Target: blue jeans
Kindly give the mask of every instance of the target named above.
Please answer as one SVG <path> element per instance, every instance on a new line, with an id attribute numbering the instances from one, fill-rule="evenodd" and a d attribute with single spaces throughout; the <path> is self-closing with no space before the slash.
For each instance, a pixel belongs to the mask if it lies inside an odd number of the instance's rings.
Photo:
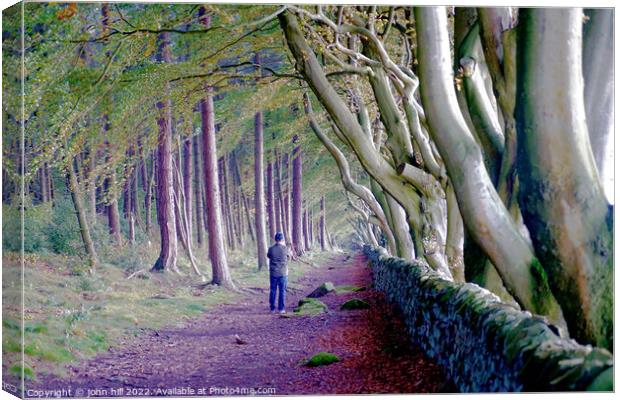
<path id="1" fill-rule="evenodd" d="M 278 303 L 278 310 L 281 311 L 285 309 L 285 301 L 287 281 L 287 276 L 278 277 L 274 277 L 270 276 L 270 291 L 269 296 L 270 310 L 274 312 L 275 308 L 276 290 L 279 290 Z"/>

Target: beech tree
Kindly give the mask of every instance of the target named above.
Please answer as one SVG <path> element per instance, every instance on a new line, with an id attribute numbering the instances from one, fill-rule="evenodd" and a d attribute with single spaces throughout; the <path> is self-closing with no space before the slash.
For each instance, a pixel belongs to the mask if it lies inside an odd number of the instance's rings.
<path id="1" fill-rule="evenodd" d="M 598 28 L 599 38 L 609 37 L 609 20 L 590 12 L 591 20 L 585 20 L 581 9 L 482 9 L 459 12 L 456 25 L 454 13 L 442 7 L 407 8 L 401 7 L 288 6 L 278 17 L 297 68 L 327 114 L 329 129 L 370 175 L 373 196 L 352 204 L 367 223 L 375 220 L 383 233 L 393 231 L 395 244 L 389 246 L 392 253 L 421 257 L 448 279 L 464 280 L 471 260 L 488 265 L 501 279 L 500 287 L 488 288 L 514 298 L 520 307 L 545 316 L 577 340 L 611 348 L 611 209 L 604 196 L 593 153 L 588 126 L 597 121 L 607 128 L 609 112 L 585 113 L 584 101 L 592 101 L 587 86 L 588 80 L 605 92 L 611 84 L 609 61 L 587 76 L 585 95 L 582 68 L 596 69 L 582 55 L 582 47 L 604 59 L 605 45 L 595 46 L 592 32 Z M 596 99 L 599 109 L 608 110 L 610 100 L 604 96 Z M 362 229 L 357 231 L 372 242 L 375 231 Z M 316 122 L 310 121 L 317 136 L 326 136 Z M 581 44 L 585 24 L 589 47 Z M 465 233 L 471 244 L 463 248 Z M 481 257 L 467 257 L 477 249 Z M 449 36 L 454 23 L 454 43 Z M 332 140 L 321 140 L 330 149 Z M 407 241 L 412 241 L 413 248 L 407 251 Z M 453 64 L 451 52 L 458 58 Z"/>

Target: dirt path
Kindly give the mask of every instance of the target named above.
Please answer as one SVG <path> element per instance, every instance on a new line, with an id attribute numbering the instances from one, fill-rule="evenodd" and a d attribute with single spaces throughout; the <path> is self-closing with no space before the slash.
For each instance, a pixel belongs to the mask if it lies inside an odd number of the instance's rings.
<path id="1" fill-rule="evenodd" d="M 265 394 L 425 393 L 452 390 L 441 369 L 408 344 L 404 327 L 395 313 L 385 302 L 382 294 L 370 289 L 352 293 L 331 293 L 319 299 L 329 307 L 329 313 L 313 317 L 292 316 L 292 309 L 299 300 L 323 282 L 330 281 L 337 285 L 371 286 L 370 271 L 362 254 L 352 256 L 335 256 L 331 261 L 300 280 L 303 291 L 288 294 L 287 302 L 288 318 L 268 313 L 267 293 L 252 294 L 238 304 L 217 306 L 182 328 L 163 329 L 146 334 L 72 368 L 69 380 L 47 377 L 43 383 L 35 384 L 37 388 L 71 389 L 70 396 L 153 396 L 160 395 L 179 396 Z M 342 361 L 326 366 L 312 368 L 300 365 L 300 361 L 320 351 L 328 351 L 339 356 Z M 367 310 L 341 311 L 339 305 L 354 297 L 368 301 L 372 307 Z M 235 335 L 239 336 L 247 344 L 237 344 Z"/>

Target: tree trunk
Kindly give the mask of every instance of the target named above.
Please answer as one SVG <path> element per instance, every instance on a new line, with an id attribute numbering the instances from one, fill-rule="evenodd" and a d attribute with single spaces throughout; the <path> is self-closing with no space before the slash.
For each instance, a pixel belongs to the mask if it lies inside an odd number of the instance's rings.
<path id="1" fill-rule="evenodd" d="M 266 178 L 267 178 L 266 197 L 267 215 L 268 219 L 269 233 L 269 240 L 273 240 L 277 230 L 276 228 L 274 204 L 274 191 L 273 168 L 273 162 L 269 162 L 267 165 Z"/>
<path id="2" fill-rule="evenodd" d="M 607 201 L 597 171 L 589 140 L 583 94 L 582 59 L 582 10 L 575 8 L 549 9 L 521 9 L 519 45 L 517 126 L 518 144 L 519 202 L 537 254 L 564 312 L 571 336 L 580 341 L 612 349 L 613 337 L 613 212 Z"/>
<path id="3" fill-rule="evenodd" d="M 301 146 L 296 144 L 293 151 L 292 186 L 292 244 L 295 255 L 299 256 L 303 254 L 305 250 L 303 237 L 302 214 L 302 161 Z"/>
<path id="4" fill-rule="evenodd" d="M 135 222 L 138 226 L 142 226 L 141 212 L 141 208 L 139 200 L 139 171 L 137 166 L 132 175 L 131 188 L 131 211 L 134 216 Z"/>
<path id="5" fill-rule="evenodd" d="M 285 152 L 283 156 L 283 162 L 282 167 L 285 171 L 283 181 L 284 179 L 284 184 L 282 190 L 282 208 L 283 216 L 282 220 L 284 231 L 285 236 L 287 243 L 293 243 L 292 237 L 291 214 L 291 165 L 289 161 L 290 159 L 288 152 Z"/>
<path id="6" fill-rule="evenodd" d="M 79 188 L 77 176 L 73 166 L 73 157 L 69 157 L 72 159 L 68 163 L 67 167 L 69 182 L 69 188 L 77 219 L 85 251 L 87 255 L 90 266 L 95 267 L 97 263 L 97 256 L 95 251 L 94 244 L 91 237 L 86 215 L 86 211 L 83 204 L 82 198 L 79 192 Z"/>
<path id="7" fill-rule="evenodd" d="M 43 167 L 42 166 L 39 170 L 38 174 L 40 190 L 40 201 L 41 203 L 45 203 L 48 201 L 47 188 L 46 182 L 45 171 Z"/>
<path id="8" fill-rule="evenodd" d="M 111 177 L 106 179 L 106 185 L 107 195 L 109 199 L 107 209 L 109 233 L 112 237 L 114 243 L 118 246 L 122 245 L 122 241 L 120 229 L 120 217 L 118 207 L 117 192 L 116 171 L 112 167 Z"/>
<path id="9" fill-rule="evenodd" d="M 308 209 L 304 207 L 303 214 L 303 228 L 304 246 L 307 252 L 311 249 L 310 242 L 309 222 L 308 219 Z"/>
<path id="10" fill-rule="evenodd" d="M 324 107 L 329 114 L 338 130 L 343 134 L 346 142 L 352 149 L 365 170 L 388 192 L 393 196 L 406 211 L 408 222 L 412 231 L 417 232 L 423 232 L 426 215 L 421 213 L 419 197 L 415 189 L 425 190 L 423 182 L 416 183 L 416 187 L 408 184 L 403 184 L 404 179 L 396 173 L 395 169 L 377 149 L 357 120 L 352 114 L 349 107 L 340 97 L 338 93 L 328 80 L 312 49 L 308 45 L 306 41 L 296 18 L 287 12 L 283 12 L 278 17 L 285 34 L 288 46 L 295 58 L 297 68 L 305 77 L 309 85 Z M 450 273 L 444 254 L 434 253 L 426 259 L 433 268 L 450 279 Z"/>
<path id="11" fill-rule="evenodd" d="M 194 174 L 195 179 L 194 182 L 194 192 L 196 216 L 196 225 L 195 223 L 198 247 L 202 247 L 203 239 L 203 222 L 202 211 L 203 213 L 202 205 L 202 189 L 201 191 L 202 183 L 202 176 L 200 152 L 200 136 L 195 136 L 193 146 Z"/>
<path id="12" fill-rule="evenodd" d="M 534 254 L 530 245 L 519 232 L 497 193 L 486 170 L 481 152 L 460 113 L 454 89 L 445 9 L 440 7 L 415 8 L 421 95 L 432 137 L 446 165 L 447 172 L 453 185 L 464 222 L 476 241 L 481 246 L 497 268 L 508 289 L 521 306 L 537 314 L 548 315 L 556 325 L 563 325 L 562 312 L 551 292 L 544 272 Z"/>
<path id="13" fill-rule="evenodd" d="M 90 220 L 92 225 L 96 224 L 97 199 L 96 196 L 96 184 L 97 176 L 95 176 L 96 158 L 96 151 L 91 147 L 89 153 L 88 184 L 88 188 L 89 212 Z M 47 190 L 46 186 L 46 202 L 48 197 Z M 42 172 L 46 169 L 43 167 Z"/>
<path id="14" fill-rule="evenodd" d="M 398 256 L 407 260 L 414 260 L 416 256 L 414 245 L 410 232 L 405 211 L 397 201 L 390 195 L 386 193 L 385 195 L 392 219 L 391 227 L 395 237 L 398 250 Z"/>
<path id="15" fill-rule="evenodd" d="M 304 93 L 304 107 L 305 111 L 308 116 L 310 125 L 315 134 L 332 155 L 339 169 L 342 183 L 345 189 L 358 197 L 366 203 L 379 221 L 382 229 L 386 236 L 390 252 L 395 255 L 398 255 L 396 241 L 389 222 L 384 211 L 371 190 L 353 180 L 348 162 L 344 155 L 336 145 L 327 137 L 318 124 L 314 116 L 310 99 L 307 93 Z"/>
<path id="16" fill-rule="evenodd" d="M 604 167 L 607 147 L 610 136 L 613 132 L 614 106 L 614 10 L 610 8 L 588 9 L 584 14 L 590 19 L 584 23 L 583 40 L 583 55 L 582 59 L 583 65 L 585 111 L 590 141 L 599 175 L 604 178 Z"/>
<path id="17" fill-rule="evenodd" d="M 129 241 L 131 245 L 135 245 L 135 229 L 134 206 L 135 201 L 133 189 L 133 171 L 128 178 L 127 183 L 128 185 L 127 189 L 129 205 L 129 209 L 127 217 L 128 223 L 129 237 Z"/>
<path id="18" fill-rule="evenodd" d="M 155 159 L 151 153 L 150 157 L 151 161 L 151 167 L 150 174 L 148 179 L 147 184 L 144 201 L 145 203 L 145 230 L 148 240 L 150 240 L 152 215 L 152 189 L 154 184 L 156 168 L 156 163 Z"/>
<path id="19" fill-rule="evenodd" d="M 311 207 L 308 211 L 308 220 L 309 238 L 310 244 L 313 245 L 314 243 L 314 235 L 313 210 Z"/>
<path id="20" fill-rule="evenodd" d="M 245 213 L 248 230 L 249 233 L 252 241 L 255 242 L 254 228 L 252 223 L 252 219 L 250 215 L 249 207 L 247 197 L 244 193 L 241 193 L 242 197 L 243 205 Z"/>
<path id="21" fill-rule="evenodd" d="M 447 218 L 448 218 L 446 242 L 446 255 L 448 260 L 448 264 L 454 278 L 455 282 L 465 282 L 464 261 L 463 255 L 464 235 L 464 230 L 463 223 L 458 204 L 452 185 L 448 182 L 446 189 L 446 193 L 448 213 Z"/>
<path id="22" fill-rule="evenodd" d="M 275 232 L 283 232 L 282 220 L 281 201 L 281 189 L 282 191 L 280 180 L 280 161 L 278 152 L 274 148 L 274 164 L 273 162 L 274 170 L 274 175 L 275 175 L 273 179 L 274 183 L 274 187 L 273 200 L 274 206 L 273 208 L 275 220 Z"/>
<path id="23" fill-rule="evenodd" d="M 325 200 L 325 196 L 323 195 L 320 200 L 320 214 L 319 231 L 319 235 L 320 243 L 322 251 L 328 250 L 328 244 L 326 236 L 326 219 Z"/>
<path id="24" fill-rule="evenodd" d="M 222 156 L 219 161 L 219 169 L 221 189 L 222 213 L 226 229 L 228 249 L 235 250 L 235 235 L 231 217 L 231 204 L 229 194 L 229 186 L 227 168 L 227 156 Z"/>
<path id="25" fill-rule="evenodd" d="M 157 210 L 157 220 L 160 230 L 160 254 L 151 271 L 169 271 L 178 272 L 176 263 L 177 259 L 177 235 L 175 219 L 174 200 L 173 173 L 172 158 L 172 106 L 170 98 L 156 103 L 159 111 L 158 121 L 159 131 L 158 135 L 156 189 L 155 194 Z M 169 47 L 169 32 L 159 34 L 160 49 L 159 62 L 171 63 L 171 55 Z M 165 86 L 164 91 L 164 96 L 168 96 L 169 87 Z"/>
<path id="26" fill-rule="evenodd" d="M 184 195 L 184 186 L 183 175 L 178 163 L 174 166 L 173 176 L 174 174 L 174 200 L 176 220 L 176 224 L 178 236 L 189 260 L 194 273 L 205 280 L 198 268 L 192 249 L 192 241 L 189 229 L 189 221 L 191 218 L 191 214 L 188 214 L 183 206 L 186 202 Z M 179 139 L 178 145 L 179 151 L 181 147 L 180 138 Z"/>
<path id="27" fill-rule="evenodd" d="M 192 182 L 193 178 L 192 171 L 193 159 L 192 142 L 192 138 L 188 137 L 183 142 L 183 158 L 182 162 L 183 166 L 183 180 L 184 204 L 184 210 L 187 217 L 187 239 L 190 244 L 193 240 L 193 231 L 192 216 L 193 212 L 192 207 L 193 200 L 192 191 Z"/>
<path id="28" fill-rule="evenodd" d="M 263 144 L 263 129 L 262 112 L 258 111 L 255 115 L 254 122 L 254 164 L 255 198 L 255 224 L 256 228 L 257 260 L 259 270 L 268 266 L 266 233 L 265 218 L 265 189 L 264 185 Z"/>
<path id="29" fill-rule="evenodd" d="M 222 220 L 219 189 L 216 142 L 215 132 L 214 109 L 212 92 L 212 88 L 206 86 L 206 96 L 200 103 L 202 122 L 203 147 L 204 176 L 207 210 L 209 255 L 212 267 L 212 283 L 227 287 L 234 288 L 228 265 L 222 229 Z M 209 26 L 208 20 L 204 25 Z M 201 11 L 204 12 L 204 7 L 201 7 Z M 208 16 L 203 19 L 207 20 Z"/>

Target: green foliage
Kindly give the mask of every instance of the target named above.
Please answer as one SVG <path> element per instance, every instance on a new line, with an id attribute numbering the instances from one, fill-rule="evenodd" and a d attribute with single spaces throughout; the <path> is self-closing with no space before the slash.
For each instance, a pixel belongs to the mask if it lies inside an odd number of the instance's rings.
<path id="1" fill-rule="evenodd" d="M 58 200 L 55 205 L 52 214 L 51 222 L 46 226 L 44 231 L 47 235 L 49 244 L 49 250 L 57 254 L 76 255 L 81 249 L 81 239 L 77 220 L 72 202 L 68 196 Z"/>
<path id="2" fill-rule="evenodd" d="M 339 357 L 331 353 L 325 352 L 319 352 L 312 356 L 310 359 L 302 361 L 304 365 L 311 367 L 315 367 L 327 365 L 340 361 Z"/>
<path id="3" fill-rule="evenodd" d="M 81 244 L 77 222 L 71 199 L 60 197 L 52 208 L 51 203 L 33 205 L 29 203 L 24 209 L 24 252 L 29 253 L 41 253 L 52 252 L 61 254 L 72 255 L 78 254 Z M 21 243 L 21 229 L 20 208 L 16 205 L 8 205 L 4 204 L 2 208 L 3 220 L 3 250 L 16 252 L 20 251 Z"/>
<path id="4" fill-rule="evenodd" d="M 32 205 L 30 199 L 26 198 L 24 210 L 24 251 L 29 253 L 49 250 L 51 246 L 50 239 L 48 235 L 51 231 L 50 227 L 53 219 L 52 208 L 50 204 Z M 2 210 L 3 250 L 18 252 L 21 248 L 21 211 L 16 201 L 13 205 L 3 205 Z"/>
<path id="5" fill-rule="evenodd" d="M 30 367 L 20 364 L 14 364 L 9 368 L 8 372 L 13 375 L 17 376 L 21 379 L 23 374 L 23 377 L 27 379 L 33 380 L 35 379 L 35 375 L 33 371 Z"/>

